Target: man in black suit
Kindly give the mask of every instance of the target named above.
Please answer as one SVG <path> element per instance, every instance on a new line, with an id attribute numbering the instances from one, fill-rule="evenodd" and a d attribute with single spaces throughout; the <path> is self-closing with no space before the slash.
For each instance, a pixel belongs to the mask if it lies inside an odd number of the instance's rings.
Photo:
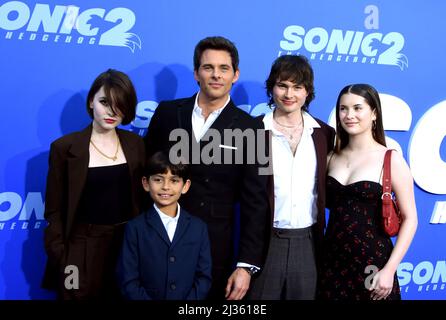
<path id="1" fill-rule="evenodd" d="M 208 299 L 241 300 L 249 288 L 251 277 L 263 265 L 265 252 L 265 240 L 267 236 L 268 203 L 266 191 L 266 176 L 259 175 L 259 163 L 251 147 L 256 142 L 248 139 L 257 137 L 258 122 L 249 115 L 235 106 L 229 95 L 232 85 L 239 79 L 238 58 L 238 51 L 232 42 L 222 37 L 209 37 L 202 40 L 196 45 L 194 55 L 194 76 L 200 87 L 200 92 L 189 98 L 160 102 L 151 120 L 145 140 L 147 155 L 151 156 L 154 152 L 161 150 L 169 152 L 173 162 L 177 161 L 179 156 L 186 157 L 191 166 L 191 189 L 181 200 L 180 204 L 188 211 L 204 220 L 208 225 L 211 246 L 213 283 Z M 240 204 L 240 233 L 237 240 L 238 246 L 234 246 L 236 219 L 236 206 Z M 235 270 L 233 266 L 237 262 Z"/>

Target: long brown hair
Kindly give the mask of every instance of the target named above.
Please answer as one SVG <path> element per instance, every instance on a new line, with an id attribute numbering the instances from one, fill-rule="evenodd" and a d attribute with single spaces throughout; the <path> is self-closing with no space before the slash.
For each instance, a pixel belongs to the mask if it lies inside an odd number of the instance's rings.
<path id="1" fill-rule="evenodd" d="M 343 95 L 350 93 L 363 97 L 367 102 L 371 108 L 372 112 L 375 111 L 376 119 L 374 125 L 372 125 L 372 134 L 375 141 L 384 146 L 386 146 L 385 137 L 383 126 L 381 104 L 379 95 L 375 88 L 367 84 L 352 84 L 343 88 L 338 95 L 336 106 L 336 139 L 334 152 L 338 153 L 349 144 L 349 135 L 343 128 L 340 122 L 339 112 L 340 104 L 340 100 Z"/>

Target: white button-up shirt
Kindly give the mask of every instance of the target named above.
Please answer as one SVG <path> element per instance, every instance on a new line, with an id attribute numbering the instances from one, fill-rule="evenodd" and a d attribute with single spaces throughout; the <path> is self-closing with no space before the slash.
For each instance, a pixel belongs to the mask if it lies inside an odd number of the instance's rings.
<path id="1" fill-rule="evenodd" d="M 272 136 L 272 144 L 274 183 L 274 215 L 273 226 L 277 228 L 283 228 L 292 229 L 309 227 L 315 223 L 317 218 L 317 190 L 316 185 L 317 163 L 316 152 L 312 136 L 313 130 L 320 127 L 314 118 L 306 112 L 302 112 L 304 124 L 302 136 L 294 155 L 285 136 L 273 127 L 273 111 L 264 116 L 263 122 L 266 130 L 271 130 Z"/>
<path id="2" fill-rule="evenodd" d="M 169 238 L 171 242 L 172 242 L 177 226 L 179 217 L 180 215 L 180 207 L 178 203 L 177 206 L 177 213 L 175 217 L 171 217 L 164 213 L 157 207 L 155 203 L 153 205 L 159 216 L 165 228 Z"/>
<path id="3" fill-rule="evenodd" d="M 194 107 L 192 114 L 192 127 L 196 141 L 199 142 L 221 113 L 230 101 L 229 95 L 225 104 L 220 108 L 210 113 L 206 120 L 202 113 L 202 108 L 198 104 L 198 99 L 200 91 L 196 96 Z"/>

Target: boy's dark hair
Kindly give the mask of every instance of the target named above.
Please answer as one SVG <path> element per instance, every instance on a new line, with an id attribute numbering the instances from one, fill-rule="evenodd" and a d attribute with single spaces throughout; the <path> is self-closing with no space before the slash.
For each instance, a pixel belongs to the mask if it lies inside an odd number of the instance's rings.
<path id="1" fill-rule="evenodd" d="M 147 177 L 147 178 L 153 175 L 160 174 L 165 174 L 169 170 L 171 171 L 172 175 L 176 175 L 183 179 L 184 182 L 190 178 L 189 165 L 181 163 L 177 164 L 172 164 L 167 154 L 161 151 L 155 153 L 148 159 L 143 175 Z"/>
<path id="2" fill-rule="evenodd" d="M 196 71 L 199 69 L 203 52 L 208 49 L 221 50 L 228 52 L 230 54 L 232 63 L 233 70 L 235 73 L 238 69 L 239 62 L 239 58 L 238 51 L 235 45 L 229 40 L 223 37 L 219 36 L 214 36 L 212 37 L 208 37 L 201 40 L 195 47 L 193 61 L 194 59 L 194 70 Z"/>
<path id="3" fill-rule="evenodd" d="M 303 85 L 307 91 L 308 95 L 304 104 L 301 110 L 308 111 L 310 102 L 315 98 L 314 85 L 314 76 L 312 67 L 305 56 L 299 55 L 282 55 L 273 62 L 268 78 L 265 83 L 266 87 L 267 95 L 269 99 L 268 105 L 274 105 L 273 94 L 273 89 L 277 81 L 290 81 L 299 85 Z"/>
<path id="4" fill-rule="evenodd" d="M 114 113 L 117 114 L 118 109 L 123 115 L 122 125 L 127 125 L 134 119 L 136 114 L 137 98 L 136 92 L 132 82 L 126 74 L 120 71 L 112 69 L 108 69 L 97 77 L 92 84 L 87 96 L 86 107 L 87 105 L 87 112 L 93 120 L 93 110 L 89 107 L 96 93 L 103 87 L 106 98 Z"/>

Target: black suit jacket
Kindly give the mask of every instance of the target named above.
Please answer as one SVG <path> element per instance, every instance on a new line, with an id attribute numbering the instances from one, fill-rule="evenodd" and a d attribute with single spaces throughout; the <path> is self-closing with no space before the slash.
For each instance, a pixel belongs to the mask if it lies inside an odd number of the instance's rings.
<path id="1" fill-rule="evenodd" d="M 65 248 L 72 229 L 76 213 L 88 172 L 89 156 L 89 145 L 92 129 L 90 125 L 83 130 L 66 135 L 56 140 L 51 144 L 50 151 L 45 201 L 45 218 L 48 222 L 44 235 L 45 248 L 48 260 L 43 281 L 43 287 L 51 289 L 55 288 L 59 265 L 64 255 Z M 117 129 L 121 145 L 129 167 L 132 189 L 132 209 L 129 215 L 133 217 L 139 214 L 142 191 L 141 182 L 142 173 L 145 157 L 145 152 L 142 138 L 129 131 Z"/>
<path id="2" fill-rule="evenodd" d="M 246 143 L 236 150 L 224 149 L 220 158 L 217 153 L 212 153 L 214 159 L 223 159 L 223 152 L 233 152 L 232 157 L 244 152 L 244 164 L 205 164 L 201 162 L 190 166 L 192 183 L 189 192 L 180 198 L 180 203 L 188 212 L 199 217 L 208 224 L 213 264 L 213 285 L 223 289 L 235 261 L 233 255 L 233 239 L 236 205 L 240 203 L 240 237 L 238 241 L 238 255 L 236 261 L 262 266 L 264 258 L 264 243 L 267 226 L 266 222 L 269 216 L 266 189 L 266 177 L 258 175 L 258 163 L 246 164 L 247 148 Z M 195 95 L 190 98 L 161 102 L 157 108 L 151 120 L 145 140 L 147 156 L 161 150 L 167 151 L 178 142 L 169 140 L 170 133 L 175 129 L 182 128 L 188 135 L 189 151 L 199 146 L 203 150 L 208 144 L 204 138 L 197 144 L 193 134 L 191 119 L 195 100 Z M 235 106 L 231 100 L 218 117 L 210 128 L 218 131 L 222 138 L 221 144 L 226 144 L 224 140 L 224 129 L 259 129 L 259 123 L 249 115 Z"/>

